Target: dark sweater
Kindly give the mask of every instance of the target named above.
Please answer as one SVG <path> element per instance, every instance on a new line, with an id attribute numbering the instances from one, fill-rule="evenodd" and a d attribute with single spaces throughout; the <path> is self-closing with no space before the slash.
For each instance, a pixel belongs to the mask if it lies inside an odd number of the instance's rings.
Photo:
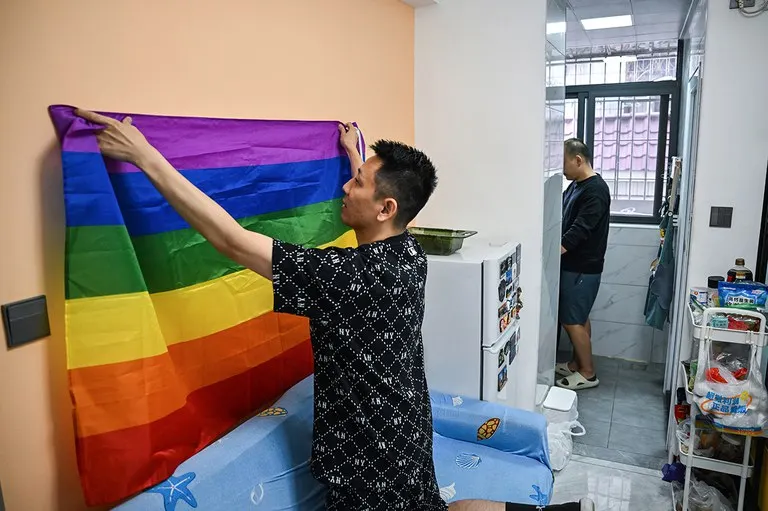
<path id="1" fill-rule="evenodd" d="M 599 174 L 580 182 L 573 181 L 563 194 L 562 246 L 568 251 L 562 255 L 561 270 L 577 273 L 594 274 L 602 273 L 608 238 L 611 200 L 609 188 Z"/>

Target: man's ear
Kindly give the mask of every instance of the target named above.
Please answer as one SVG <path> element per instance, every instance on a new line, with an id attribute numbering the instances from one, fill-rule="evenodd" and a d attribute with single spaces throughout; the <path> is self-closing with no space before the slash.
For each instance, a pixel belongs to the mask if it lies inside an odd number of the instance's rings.
<path id="1" fill-rule="evenodd" d="M 393 198 L 386 198 L 383 203 L 382 207 L 378 216 L 380 221 L 385 221 L 393 218 L 397 215 L 398 207 L 397 201 Z"/>

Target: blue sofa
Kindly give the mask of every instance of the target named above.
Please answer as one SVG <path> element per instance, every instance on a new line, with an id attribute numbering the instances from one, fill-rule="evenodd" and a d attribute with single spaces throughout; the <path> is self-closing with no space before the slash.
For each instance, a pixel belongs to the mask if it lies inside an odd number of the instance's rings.
<path id="1" fill-rule="evenodd" d="M 172 477 L 115 508 L 120 511 L 183 511 L 191 509 L 236 511 L 243 509 L 319 511 L 324 507 L 325 488 L 314 480 L 309 471 L 313 413 L 313 377 L 309 376 L 287 391 L 273 407 L 250 419 L 179 466 Z M 447 502 L 465 499 L 484 499 L 543 505 L 549 504 L 553 481 L 549 460 L 545 418 L 540 415 L 486 402 L 432 392 L 435 467 L 441 494 Z"/>

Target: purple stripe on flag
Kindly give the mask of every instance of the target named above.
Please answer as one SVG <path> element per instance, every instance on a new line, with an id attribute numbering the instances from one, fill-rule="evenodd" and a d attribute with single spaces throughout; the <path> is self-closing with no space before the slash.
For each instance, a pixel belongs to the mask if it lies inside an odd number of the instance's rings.
<path id="1" fill-rule="evenodd" d="M 130 114 L 134 124 L 161 153 L 179 170 L 210 169 L 221 167 L 237 167 L 323 160 L 347 155 L 339 144 L 338 121 L 287 121 L 223 119 L 112 113 L 98 112 L 103 115 L 121 120 Z M 48 108 L 64 152 L 100 152 L 94 135 L 101 127 L 77 117 L 72 106 L 55 105 Z M 107 167 L 110 173 L 138 172 L 140 170 L 128 163 L 109 161 Z"/>

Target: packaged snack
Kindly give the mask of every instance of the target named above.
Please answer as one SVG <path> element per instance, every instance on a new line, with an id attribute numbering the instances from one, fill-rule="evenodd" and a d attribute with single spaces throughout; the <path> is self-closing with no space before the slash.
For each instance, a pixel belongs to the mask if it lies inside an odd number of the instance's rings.
<path id="1" fill-rule="evenodd" d="M 707 307 L 708 303 L 708 289 L 703 287 L 692 287 L 690 290 L 690 299 L 699 303 L 703 307 Z"/>
<path id="2" fill-rule="evenodd" d="M 768 289 L 763 283 L 749 282 L 718 282 L 718 294 L 719 302 L 721 307 L 728 307 L 755 310 L 760 307 L 765 307 L 768 296 Z"/>
<path id="3" fill-rule="evenodd" d="M 737 330 L 759 332 L 761 323 L 759 319 L 749 316 L 739 315 L 735 314 L 733 315 L 728 315 L 728 323 L 727 328 L 733 330 Z"/>
<path id="4" fill-rule="evenodd" d="M 715 328 L 728 329 L 728 316 L 724 314 L 718 314 L 714 314 L 711 318 L 710 325 Z"/>

